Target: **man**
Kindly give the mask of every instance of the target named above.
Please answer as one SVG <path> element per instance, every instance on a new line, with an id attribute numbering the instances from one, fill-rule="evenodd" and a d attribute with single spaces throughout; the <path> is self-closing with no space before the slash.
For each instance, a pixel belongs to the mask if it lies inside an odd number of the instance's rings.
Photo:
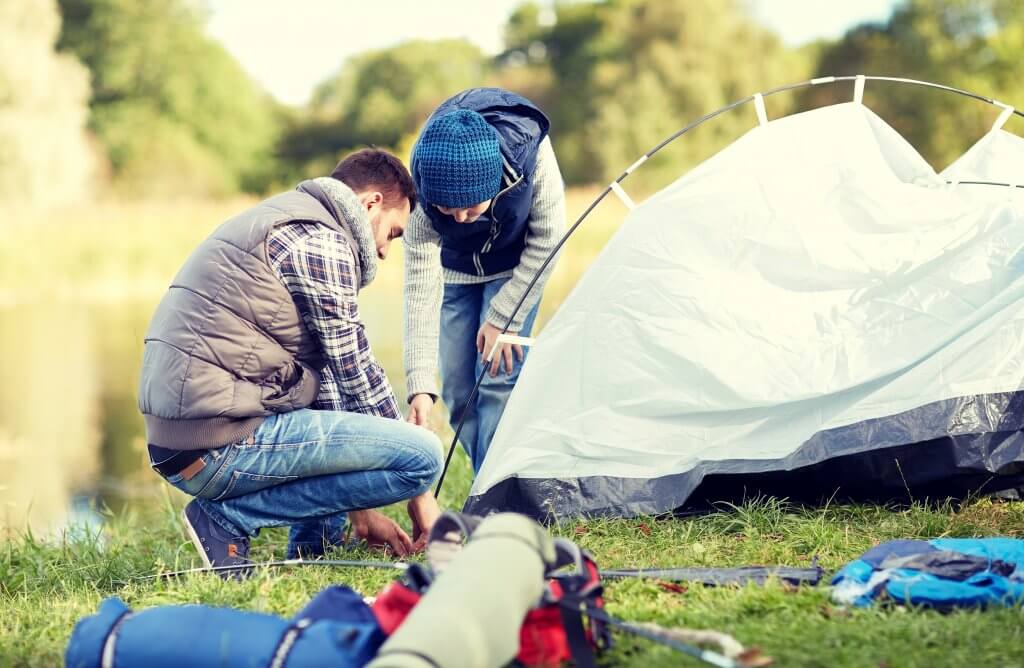
<path id="1" fill-rule="evenodd" d="M 548 134 L 549 120 L 533 103 L 514 93 L 491 87 L 466 90 L 440 105 L 427 122 L 413 150 L 412 170 L 420 201 L 404 238 L 406 266 L 405 360 L 410 406 L 409 421 L 423 426 L 438 395 L 436 361 L 440 352 L 442 387 L 440 393 L 450 411 L 453 429 L 468 410 L 460 439 L 476 472 L 480 468 L 526 355 L 521 347 L 505 343 L 496 350 L 473 406 L 468 404 L 471 392 L 496 341 L 526 289 L 561 236 L 565 226 L 565 196 L 563 183 Z M 510 334 L 529 335 L 552 263 L 531 291 L 509 326 Z"/>
<path id="2" fill-rule="evenodd" d="M 372 280 L 393 239 L 402 235 L 415 199 L 415 186 L 402 163 L 382 150 L 362 150 L 345 158 L 330 176 L 301 182 L 295 191 L 274 196 L 224 223 L 191 254 L 159 305 L 146 335 L 139 395 L 153 466 L 169 483 L 194 497 L 184 510 L 186 530 L 208 567 L 246 564 L 250 538 L 264 527 L 291 525 L 288 558 L 317 556 L 342 541 L 346 514 L 357 537 L 404 555 L 421 545 L 440 511 L 428 490 L 440 470 L 440 442 L 430 431 L 403 422 L 389 382 L 371 353 L 358 310 L 357 292 Z M 412 540 L 396 523 L 371 509 L 407 499 L 413 530 Z"/>

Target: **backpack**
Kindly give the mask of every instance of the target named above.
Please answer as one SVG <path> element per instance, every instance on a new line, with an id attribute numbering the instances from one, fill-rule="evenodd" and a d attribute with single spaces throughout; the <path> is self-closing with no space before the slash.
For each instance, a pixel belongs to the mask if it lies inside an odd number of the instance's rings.
<path id="1" fill-rule="evenodd" d="M 569 540 L 554 539 L 557 560 L 547 575 L 548 579 L 544 595 L 534 608 L 527 613 L 520 630 L 520 644 L 517 661 L 526 666 L 557 666 L 571 660 L 581 668 L 596 666 L 596 654 L 611 647 L 611 636 L 607 626 L 586 614 L 591 610 L 604 610 L 603 590 L 598 568 L 591 555 Z M 436 574 L 443 570 L 451 556 L 472 533 L 481 518 L 448 511 L 438 520 L 430 534 L 428 546 L 428 565 L 412 564 L 401 578 L 390 584 L 374 601 L 372 610 L 383 632 L 387 635 L 394 633 L 430 587 Z"/>

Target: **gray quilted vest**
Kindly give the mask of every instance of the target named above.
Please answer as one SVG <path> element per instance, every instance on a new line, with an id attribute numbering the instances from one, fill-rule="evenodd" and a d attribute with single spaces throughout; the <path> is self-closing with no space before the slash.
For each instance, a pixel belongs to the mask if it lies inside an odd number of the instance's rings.
<path id="1" fill-rule="evenodd" d="M 145 338 L 138 405 L 145 418 L 148 443 L 165 448 L 189 450 L 221 447 L 248 437 L 268 415 L 306 408 L 317 398 L 320 371 L 325 365 L 319 342 L 307 331 L 291 295 L 268 263 L 265 240 L 274 226 L 293 221 L 314 221 L 344 234 L 353 250 L 353 264 L 359 272 L 358 247 L 343 217 L 326 193 L 313 181 L 306 181 L 295 191 L 276 195 L 220 225 L 188 258 L 156 310 Z M 362 284 L 357 272 L 356 285 Z"/>

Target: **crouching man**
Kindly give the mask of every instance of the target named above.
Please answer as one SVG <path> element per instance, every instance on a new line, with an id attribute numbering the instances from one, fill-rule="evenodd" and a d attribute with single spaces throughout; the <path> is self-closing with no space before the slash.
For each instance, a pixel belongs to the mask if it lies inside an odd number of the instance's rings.
<path id="1" fill-rule="evenodd" d="M 402 235 L 417 194 L 403 163 L 387 152 L 365 149 L 345 158 L 330 176 L 304 181 L 295 190 L 274 196 L 222 224 L 190 255 L 157 308 L 145 338 L 138 403 L 145 420 L 152 466 L 171 484 L 195 498 L 184 508 L 185 529 L 208 567 L 247 564 L 250 541 L 264 527 L 291 525 L 288 558 L 312 557 L 341 542 L 347 517 L 355 534 L 373 545 L 386 545 L 402 556 L 420 547 L 440 511 L 429 491 L 441 468 L 441 444 L 431 431 L 403 422 L 391 385 L 370 351 L 356 300 L 359 289 L 371 282 L 392 241 Z M 412 538 L 393 521 L 372 509 L 408 499 Z"/>

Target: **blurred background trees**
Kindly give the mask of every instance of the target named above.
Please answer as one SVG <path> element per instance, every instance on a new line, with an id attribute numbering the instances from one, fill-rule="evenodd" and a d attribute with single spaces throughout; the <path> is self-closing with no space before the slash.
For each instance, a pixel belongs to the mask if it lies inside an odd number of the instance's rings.
<path id="1" fill-rule="evenodd" d="M 511 45 L 527 54 L 536 52 L 553 72 L 548 90 L 541 95 L 553 122 L 552 136 L 566 180 L 571 183 L 607 182 L 656 144 L 697 117 L 772 84 L 799 80 L 812 70 L 797 51 L 786 50 L 777 36 L 752 21 L 738 2 L 728 1 L 697 3 L 684 0 L 637 1 L 613 0 L 594 4 L 569 3 L 557 6 L 552 26 L 530 30 L 528 45 Z M 636 177 L 664 184 L 683 167 L 708 156 L 750 127 L 752 116 L 728 115 L 658 157 Z M 537 12 L 536 5 L 520 8 L 518 15 Z"/>
<path id="2" fill-rule="evenodd" d="M 43 201 L 60 204 L 83 199 L 95 175 L 96 157 L 85 131 L 89 110 L 89 72 L 71 55 L 57 53 L 55 49 L 61 25 L 60 16 L 52 0 L 0 0 L 0 202 L 18 201 L 31 204 Z"/>
<path id="3" fill-rule="evenodd" d="M 858 26 L 834 44 L 821 44 L 815 76 L 870 74 L 915 78 L 957 87 L 1012 104 L 1024 105 L 1024 81 L 1021 77 L 1021 55 L 1024 51 L 1024 4 L 1018 0 L 908 0 L 898 6 L 888 24 Z M 941 169 L 949 164 L 988 130 L 1000 109 L 923 88 L 873 82 L 865 91 L 865 102 L 896 129 L 934 166 Z M 823 87 L 810 90 L 801 96 L 804 106 L 813 107 L 849 99 L 849 89 Z"/>
<path id="4" fill-rule="evenodd" d="M 58 0 L 64 21 L 58 47 L 76 56 L 91 72 L 92 89 L 90 125 L 104 148 L 114 180 L 127 194 L 158 195 L 181 193 L 200 195 L 223 195 L 241 190 L 258 191 L 265 189 L 278 168 L 272 163 L 279 132 L 279 112 L 271 98 L 249 79 L 235 60 L 220 45 L 204 34 L 204 18 L 185 0 Z"/>
<path id="5" fill-rule="evenodd" d="M 568 184 L 607 182 L 649 148 L 695 118 L 755 91 L 816 76 L 865 73 L 926 79 L 1024 104 L 1024 86 L 1016 65 L 1024 45 L 1024 5 L 1017 0 L 904 0 L 887 23 L 856 26 L 840 39 L 791 49 L 751 18 L 743 1 L 611 0 L 541 4 L 526 1 L 506 20 L 504 52 L 490 57 L 464 40 L 414 41 L 352 57 L 318 87 L 308 106 L 293 109 L 277 103 L 254 83 L 228 53 L 204 32 L 204 16 L 193 0 L 0 0 L 0 196 L 37 197 L 41 191 L 63 192 L 63 200 L 87 190 L 94 164 L 105 165 L 106 185 L 120 196 L 225 195 L 240 192 L 261 193 L 328 170 L 344 152 L 370 144 L 391 148 L 406 156 L 424 119 L 439 101 L 468 86 L 495 85 L 514 89 L 537 101 L 553 120 L 552 136 Z M 984 105 L 917 88 L 872 84 L 865 100 L 940 169 L 985 131 L 996 111 Z M 744 109 L 708 123 L 636 175 L 649 187 L 661 185 L 740 135 L 754 123 L 753 110 Z M 831 86 L 774 98 L 768 103 L 771 116 L 850 99 L 849 87 Z M 87 112 L 93 146 L 82 131 Z"/>
<path id="6" fill-rule="evenodd" d="M 490 64 L 476 46 L 462 40 L 441 40 L 433 42 L 410 41 L 389 49 L 369 52 L 355 57 L 345 64 L 336 75 L 318 86 L 307 109 L 290 119 L 279 145 L 279 156 L 285 164 L 308 175 L 328 173 L 336 165 L 339 155 L 354 148 L 370 145 L 393 148 L 410 148 L 420 125 L 438 103 L 451 94 L 487 81 Z"/>

